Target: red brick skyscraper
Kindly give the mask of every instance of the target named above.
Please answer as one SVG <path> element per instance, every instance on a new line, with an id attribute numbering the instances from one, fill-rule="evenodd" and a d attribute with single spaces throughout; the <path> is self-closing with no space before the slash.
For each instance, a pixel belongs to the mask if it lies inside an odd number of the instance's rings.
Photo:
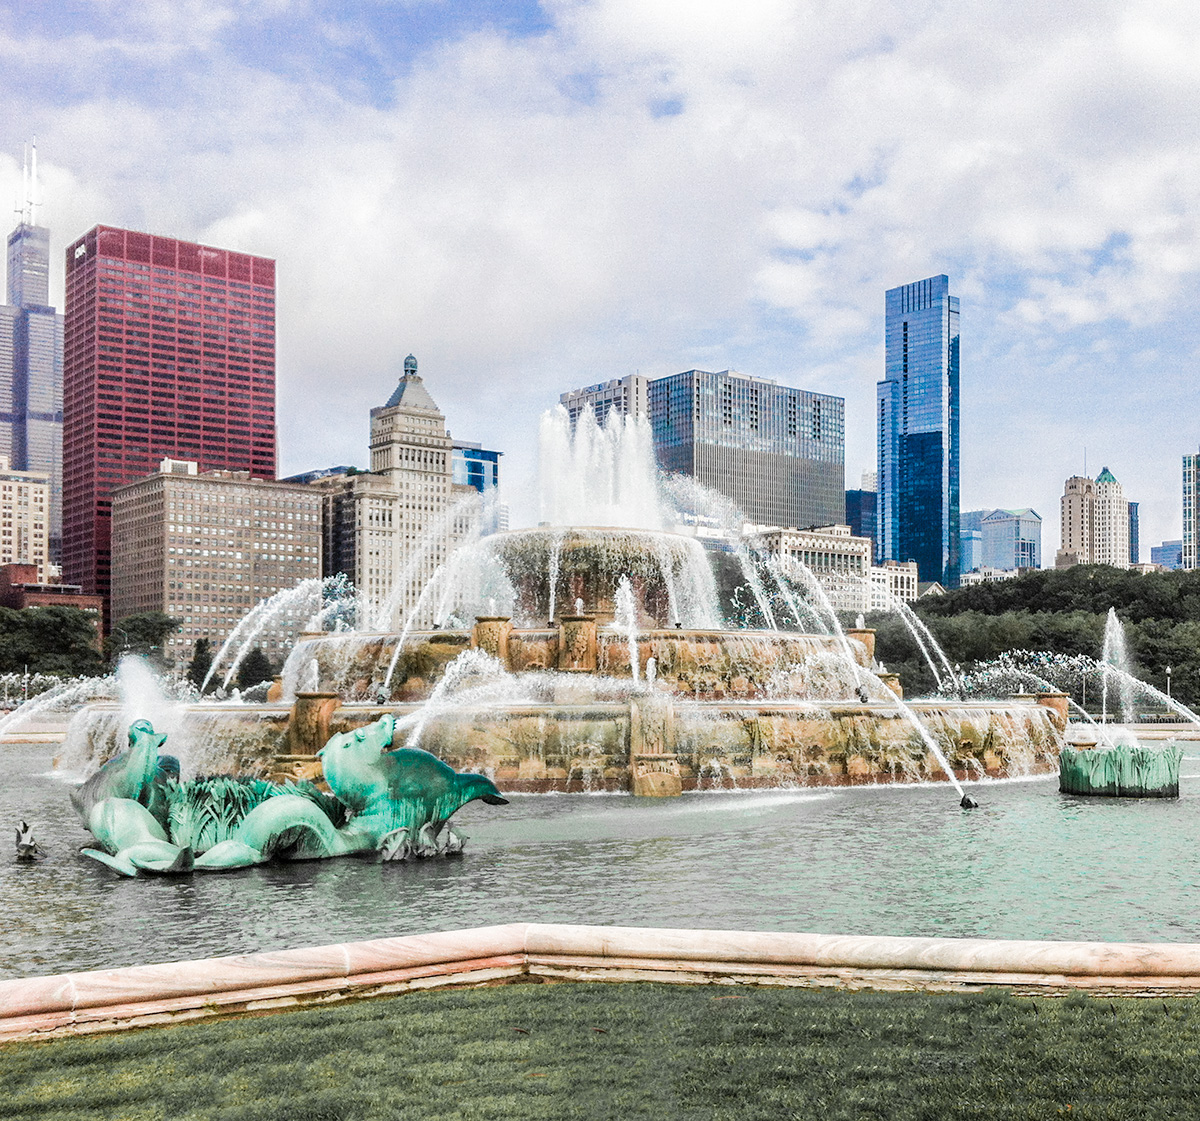
<path id="1" fill-rule="evenodd" d="M 67 248 L 63 393 L 64 579 L 108 598 L 110 586 L 111 489 L 156 471 L 163 457 L 197 461 L 201 469 L 249 470 L 252 477 L 274 479 L 276 470 L 275 389 L 275 264 L 272 260 L 99 225 Z"/>

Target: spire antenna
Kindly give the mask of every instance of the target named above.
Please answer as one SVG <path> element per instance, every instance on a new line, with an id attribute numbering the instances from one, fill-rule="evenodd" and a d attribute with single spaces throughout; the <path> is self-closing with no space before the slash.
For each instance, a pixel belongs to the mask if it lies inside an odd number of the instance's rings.
<path id="1" fill-rule="evenodd" d="M 37 216 L 36 212 L 39 204 L 38 195 L 37 168 L 37 145 L 35 136 L 32 141 L 31 152 L 30 186 L 29 203 L 29 222 L 31 226 L 36 225 Z"/>
<path id="2" fill-rule="evenodd" d="M 21 194 L 19 200 L 18 212 L 21 223 L 26 223 L 29 191 L 29 145 L 27 141 L 23 144 L 22 161 L 22 179 Z"/>

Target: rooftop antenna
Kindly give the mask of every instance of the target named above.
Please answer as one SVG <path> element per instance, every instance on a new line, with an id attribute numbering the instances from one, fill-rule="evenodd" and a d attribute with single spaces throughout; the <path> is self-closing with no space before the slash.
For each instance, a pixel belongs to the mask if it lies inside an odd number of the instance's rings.
<path id="1" fill-rule="evenodd" d="M 19 222 L 23 224 L 26 219 L 26 213 L 29 190 L 29 162 L 28 141 L 23 145 L 22 160 L 22 182 L 20 194 L 18 198 L 18 205 L 14 208 L 19 217 Z"/>
<path id="2" fill-rule="evenodd" d="M 29 222 L 31 226 L 36 225 L 37 209 L 39 202 L 37 195 L 37 157 L 36 136 L 32 139 L 31 150 L 29 204 Z"/>

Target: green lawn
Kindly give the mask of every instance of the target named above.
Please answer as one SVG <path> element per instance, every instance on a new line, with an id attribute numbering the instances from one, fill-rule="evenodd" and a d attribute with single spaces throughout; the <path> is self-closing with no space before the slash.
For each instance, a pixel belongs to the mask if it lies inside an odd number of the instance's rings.
<path id="1" fill-rule="evenodd" d="M 1200 1117 L 1200 999 L 1020 999 L 1002 995 L 945 995 L 587 983 L 504 987 L 425 993 L 281 1014 L 44 1043 L 0 1045 L 0 1118 L 286 1119 L 290 1121 L 604 1118 L 789 1119 L 1102 1118 L 1106 1119 Z"/>

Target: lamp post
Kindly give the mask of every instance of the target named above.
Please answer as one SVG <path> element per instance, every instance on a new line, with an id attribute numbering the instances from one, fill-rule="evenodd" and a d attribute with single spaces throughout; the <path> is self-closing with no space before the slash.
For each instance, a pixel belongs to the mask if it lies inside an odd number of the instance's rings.
<path id="1" fill-rule="evenodd" d="M 1165 670 L 1166 676 L 1166 694 L 1169 700 L 1171 697 L 1171 682 L 1172 668 L 1168 665 Z"/>

